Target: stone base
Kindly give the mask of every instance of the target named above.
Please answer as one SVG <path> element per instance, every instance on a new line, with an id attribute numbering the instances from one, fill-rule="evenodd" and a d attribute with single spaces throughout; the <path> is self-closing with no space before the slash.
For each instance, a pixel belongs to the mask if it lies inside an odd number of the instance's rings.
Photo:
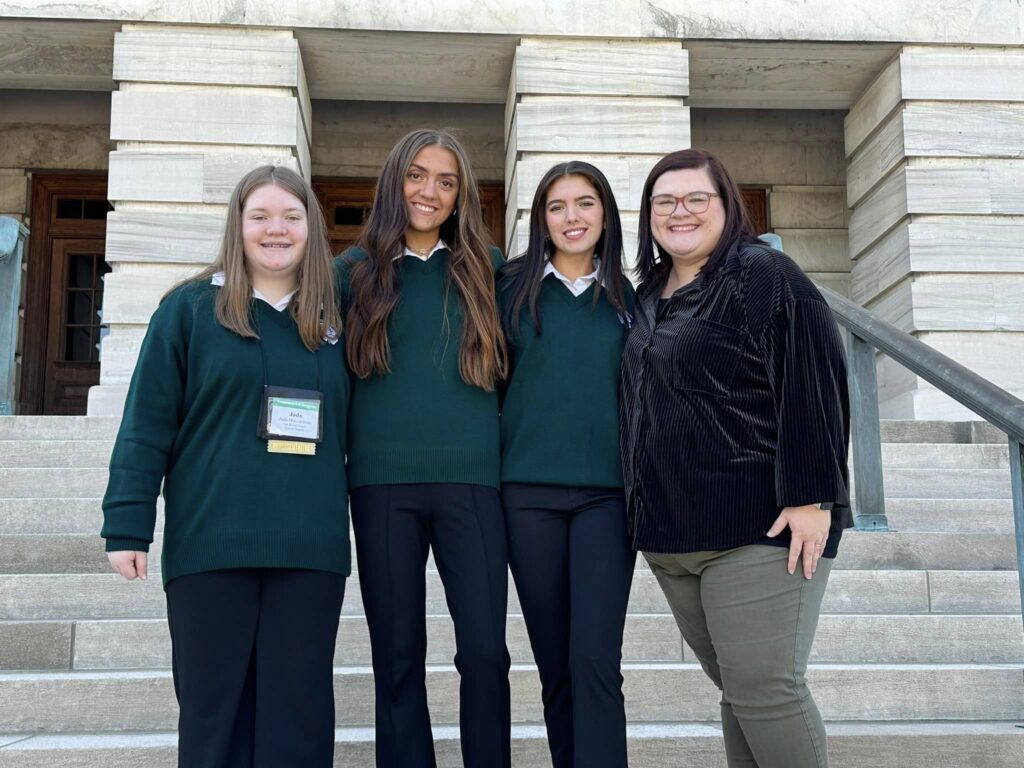
<path id="1" fill-rule="evenodd" d="M 87 416 L 106 416 L 121 417 L 127 395 L 128 387 L 124 385 L 102 385 L 91 387 L 88 395 Z"/>

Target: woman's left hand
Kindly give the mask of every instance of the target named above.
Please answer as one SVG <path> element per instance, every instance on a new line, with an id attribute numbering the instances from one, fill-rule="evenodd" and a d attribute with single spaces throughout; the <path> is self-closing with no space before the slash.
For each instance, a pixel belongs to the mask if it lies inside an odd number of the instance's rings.
<path id="1" fill-rule="evenodd" d="M 775 537 L 789 526 L 792 536 L 787 567 L 790 574 L 794 574 L 798 560 L 802 554 L 804 577 L 811 580 L 825 546 L 831 523 L 831 511 L 819 509 L 815 504 L 796 507 L 785 507 L 767 533 L 768 537 Z"/>

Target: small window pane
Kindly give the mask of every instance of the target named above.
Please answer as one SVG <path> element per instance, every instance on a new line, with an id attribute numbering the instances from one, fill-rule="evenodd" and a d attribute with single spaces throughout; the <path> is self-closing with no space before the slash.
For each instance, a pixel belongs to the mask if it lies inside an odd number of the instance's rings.
<path id="1" fill-rule="evenodd" d="M 84 207 L 83 218 L 93 220 L 104 220 L 109 209 L 109 203 L 105 200 L 92 199 L 94 200 L 84 200 Z"/>
<path id="2" fill-rule="evenodd" d="M 91 292 L 85 291 L 69 291 L 67 297 L 67 315 L 66 324 L 71 325 L 89 325 L 97 322 L 93 310 L 93 301 Z"/>
<path id="3" fill-rule="evenodd" d="M 83 200 L 79 199 L 58 199 L 57 204 L 57 218 L 62 219 L 82 219 Z"/>
<path id="4" fill-rule="evenodd" d="M 94 288 L 94 267 L 97 256 L 90 254 L 70 254 L 68 268 L 68 288 L 90 289 Z"/>
<path id="5" fill-rule="evenodd" d="M 99 348 L 102 329 L 98 326 L 94 326 L 91 330 L 91 353 L 90 362 L 99 362 Z"/>
<path id="6" fill-rule="evenodd" d="M 364 208 L 353 206 L 336 206 L 334 210 L 334 224 L 342 226 L 360 226 L 363 222 Z"/>
<path id="7" fill-rule="evenodd" d="M 72 362 L 88 362 L 97 359 L 93 354 L 92 345 L 93 328 L 67 328 L 65 334 L 66 339 L 65 350 L 65 361 Z"/>

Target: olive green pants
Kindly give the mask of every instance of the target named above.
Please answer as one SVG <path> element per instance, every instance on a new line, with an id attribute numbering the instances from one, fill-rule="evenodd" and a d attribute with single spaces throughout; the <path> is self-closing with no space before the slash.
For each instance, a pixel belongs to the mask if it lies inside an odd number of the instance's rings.
<path id="1" fill-rule="evenodd" d="M 822 558 L 811 581 L 804 578 L 800 566 L 792 576 L 786 571 L 788 549 L 764 545 L 751 545 L 729 550 L 674 554 L 643 553 L 667 598 L 682 636 L 696 654 L 705 672 L 722 692 L 721 713 L 727 759 L 730 768 L 825 768 L 828 762 L 824 725 L 806 684 L 806 669 L 832 561 Z"/>

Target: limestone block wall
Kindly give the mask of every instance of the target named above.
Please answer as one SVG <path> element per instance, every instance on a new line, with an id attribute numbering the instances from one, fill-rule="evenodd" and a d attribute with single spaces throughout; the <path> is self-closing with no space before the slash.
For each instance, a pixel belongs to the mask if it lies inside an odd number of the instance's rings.
<path id="1" fill-rule="evenodd" d="M 389 102 L 385 101 L 338 101 L 314 100 L 312 104 L 312 125 L 316 139 L 311 148 L 313 176 L 359 179 L 375 178 L 394 143 L 409 131 L 419 128 L 439 128 L 453 132 L 466 149 L 478 180 L 494 182 L 504 178 L 504 137 L 502 128 L 503 106 L 489 104 Z"/>
<path id="2" fill-rule="evenodd" d="M 627 261 L 635 260 L 637 215 L 644 180 L 653 164 L 666 152 L 690 146 L 690 109 L 684 105 L 689 83 L 687 54 L 678 41 L 549 40 L 525 37 L 516 50 L 504 119 L 505 134 L 506 234 L 508 254 L 521 253 L 527 246 L 529 211 L 538 181 L 554 163 L 574 158 L 593 162 L 610 179 L 621 213 L 625 233 Z"/>
<path id="3" fill-rule="evenodd" d="M 1024 125 L 1024 48 L 941 48 L 906 45 L 859 99 L 846 118 L 847 192 L 852 209 L 848 247 L 853 263 L 851 289 L 852 297 L 944 353 L 1019 396 L 1024 396 Z M 882 416 L 908 418 L 969 418 L 971 414 L 923 381 L 884 357 L 879 364 Z"/>
<path id="4" fill-rule="evenodd" d="M 119 415 L 148 321 L 161 295 L 176 282 L 211 262 L 216 257 L 228 198 L 239 178 L 254 167 L 269 163 L 286 165 L 310 176 L 311 109 L 298 45 L 291 31 L 140 25 L 127 25 L 115 37 L 113 73 L 118 86 L 111 99 L 110 136 L 117 144 L 110 156 L 108 196 L 116 209 L 108 215 L 106 259 L 113 269 L 106 279 L 103 317 L 110 330 L 102 342 L 100 385 L 90 390 L 89 414 Z"/>
<path id="5" fill-rule="evenodd" d="M 843 113 L 838 111 L 791 110 L 694 109 L 690 112 L 693 146 L 708 149 L 718 156 L 739 184 L 767 188 L 769 227 L 782 237 L 785 249 L 812 278 L 845 295 L 849 293 L 850 262 L 847 245 L 847 209 L 845 195 L 846 165 L 844 155 Z"/>

